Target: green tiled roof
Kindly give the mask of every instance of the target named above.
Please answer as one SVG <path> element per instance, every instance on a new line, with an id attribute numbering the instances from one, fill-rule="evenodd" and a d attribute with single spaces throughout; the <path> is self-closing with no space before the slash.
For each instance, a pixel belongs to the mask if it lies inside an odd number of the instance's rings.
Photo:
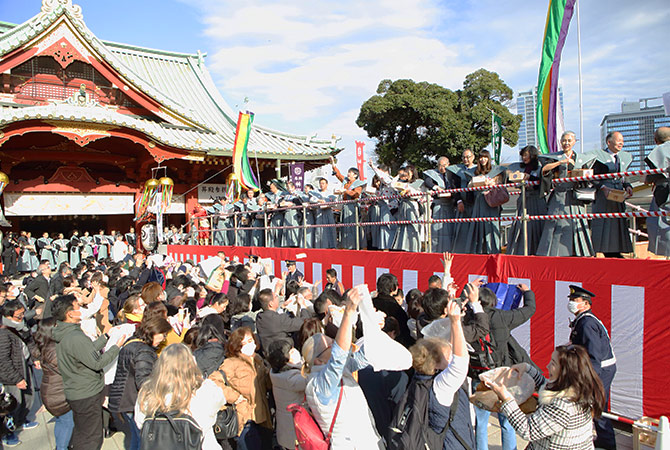
<path id="1" fill-rule="evenodd" d="M 0 21 L 0 55 L 5 55 L 36 37 L 63 15 L 71 22 L 79 33 L 107 63 L 111 65 L 129 82 L 191 125 L 175 127 L 170 125 L 183 125 L 182 121 L 173 120 L 169 123 L 161 123 L 118 113 L 111 109 L 99 106 L 83 107 L 65 104 L 52 104 L 41 106 L 16 105 L 0 107 L 0 126 L 28 119 L 72 120 L 105 124 L 121 125 L 144 132 L 157 141 L 171 146 L 191 150 L 201 150 L 213 156 L 231 156 L 234 139 L 237 115 L 221 96 L 199 55 L 188 54 L 142 48 L 129 45 L 99 40 L 69 6 L 60 4 L 51 11 L 42 12 L 20 26 Z M 249 153 L 262 158 L 278 158 L 300 160 L 322 159 L 343 149 L 337 147 L 338 138 L 324 140 L 282 133 L 254 124 L 249 140 Z"/>

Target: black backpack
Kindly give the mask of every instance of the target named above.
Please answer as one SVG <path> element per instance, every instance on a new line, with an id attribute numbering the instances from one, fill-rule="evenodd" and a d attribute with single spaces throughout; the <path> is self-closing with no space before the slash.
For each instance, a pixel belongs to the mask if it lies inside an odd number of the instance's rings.
<path id="1" fill-rule="evenodd" d="M 141 429 L 140 450 L 152 450 L 156 449 L 165 450 L 200 450 L 202 446 L 203 434 L 201 429 L 196 422 L 190 415 L 182 413 L 174 412 L 162 413 L 157 411 L 152 418 L 147 418 L 144 422 Z"/>
<path id="2" fill-rule="evenodd" d="M 470 343 L 475 351 L 469 353 L 470 360 L 468 372 L 468 376 L 474 379 L 478 379 L 479 374 L 499 366 L 500 362 L 495 362 L 495 344 L 490 333 L 487 333 L 484 337 L 475 342 Z"/>
<path id="3" fill-rule="evenodd" d="M 439 433 L 435 432 L 429 425 L 429 419 L 428 415 L 430 394 L 435 377 L 426 378 L 414 376 L 394 412 L 387 436 L 387 450 L 442 450 L 447 432 L 451 428 L 456 438 L 467 449 L 471 449 L 451 426 L 458 409 L 460 389 L 456 391 L 450 411 L 448 420 L 443 430 Z"/>

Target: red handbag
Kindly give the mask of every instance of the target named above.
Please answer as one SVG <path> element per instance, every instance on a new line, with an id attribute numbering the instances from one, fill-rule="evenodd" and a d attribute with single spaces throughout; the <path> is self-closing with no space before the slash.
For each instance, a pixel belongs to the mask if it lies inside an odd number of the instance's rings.
<path id="1" fill-rule="evenodd" d="M 504 187 L 499 187 L 491 189 L 484 193 L 484 197 L 487 204 L 491 207 L 498 207 L 504 204 L 509 201 L 510 197 L 508 190 Z"/>
<path id="2" fill-rule="evenodd" d="M 341 382 L 340 391 L 338 401 L 327 437 L 324 435 L 320 427 L 309 410 L 300 404 L 295 403 L 287 406 L 287 411 L 292 412 L 296 438 L 296 450 L 328 450 L 330 447 L 330 442 L 333 428 L 337 417 L 341 402 L 343 393 L 343 382 Z"/>

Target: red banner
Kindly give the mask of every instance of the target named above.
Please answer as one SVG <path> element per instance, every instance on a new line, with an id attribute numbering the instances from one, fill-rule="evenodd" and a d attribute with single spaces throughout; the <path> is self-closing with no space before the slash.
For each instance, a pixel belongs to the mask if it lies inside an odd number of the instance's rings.
<path id="1" fill-rule="evenodd" d="M 670 317 L 670 260 L 635 260 L 494 255 L 456 255 L 451 274 L 460 286 L 477 277 L 485 277 L 490 282 L 527 283 L 537 295 L 537 310 L 531 321 L 516 329 L 513 334 L 540 367 L 546 368 L 554 347 L 568 341 L 570 314 L 567 310 L 568 284 L 578 284 L 595 293 L 593 310 L 609 330 L 617 362 L 617 373 L 612 386 L 611 411 L 627 417 L 638 418 L 644 415 L 657 417 L 670 414 L 670 390 L 664 389 L 666 373 L 670 367 L 670 332 L 665 321 Z M 280 275 L 286 259 L 296 259 L 301 252 L 307 256 L 298 260 L 298 268 L 311 283 L 325 278 L 325 269 L 335 268 L 346 288 L 364 282 L 373 288 L 380 273 L 390 272 L 397 276 L 404 294 L 413 288 L 426 289 L 429 276 L 442 273 L 441 257 L 436 254 L 309 249 L 194 246 L 168 246 L 168 253 L 177 260 L 193 259 L 196 263 L 223 249 L 228 256 L 244 258 L 248 252 L 272 259 L 275 264 L 275 275 Z"/>
<path id="2" fill-rule="evenodd" d="M 355 141 L 356 147 L 356 157 L 357 167 L 359 171 L 360 175 L 359 179 L 365 181 L 364 168 L 364 150 L 365 143 L 361 141 Z"/>

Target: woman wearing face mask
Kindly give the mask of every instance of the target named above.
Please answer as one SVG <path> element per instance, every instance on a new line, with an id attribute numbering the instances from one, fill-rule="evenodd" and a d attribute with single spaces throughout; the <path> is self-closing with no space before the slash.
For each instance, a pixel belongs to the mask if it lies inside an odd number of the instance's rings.
<path id="1" fill-rule="evenodd" d="M 173 329 L 165 318 L 155 317 L 141 323 L 134 334 L 125 344 L 119 353 L 115 378 L 110 388 L 108 408 L 111 413 L 120 413 L 129 424 L 131 435 L 130 450 L 140 449 L 140 433 L 133 420 L 133 413 L 139 389 L 152 372 L 157 356 L 156 350 L 165 339 L 166 334 Z"/>
<path id="2" fill-rule="evenodd" d="M 32 376 L 32 362 L 34 357 L 36 367 L 38 365 L 39 352 L 30 332 L 24 321 L 25 307 L 17 300 L 8 300 L 2 307 L 2 323 L 0 327 L 0 381 L 7 392 L 17 399 L 18 406 L 12 415 L 17 428 L 22 425 L 24 430 L 38 426 L 33 415 L 29 417 L 34 398 L 34 380 Z M 3 443 L 8 446 L 18 445 L 21 441 L 12 433 L 2 438 Z"/>
<path id="3" fill-rule="evenodd" d="M 276 407 L 276 425 L 277 441 L 282 448 L 289 449 L 295 447 L 296 436 L 291 413 L 286 409 L 289 404 L 299 403 L 303 401 L 307 379 L 302 376 L 301 371 L 302 362 L 300 354 L 297 349 L 293 348 L 290 342 L 283 340 L 279 340 L 271 343 L 268 349 L 267 359 L 272 369 L 270 376 L 272 383 L 272 389 Z"/>
<path id="4" fill-rule="evenodd" d="M 505 386 L 490 382 L 489 387 L 497 394 L 501 402 L 501 413 L 506 415 L 517 433 L 524 439 L 530 441 L 528 448 L 537 449 L 569 448 L 579 450 L 594 449 L 592 427 L 593 419 L 600 416 L 606 403 L 606 399 L 602 384 L 593 368 L 587 352 L 583 347 L 577 345 L 557 346 L 548 365 L 549 378 L 545 379 L 540 371 L 525 362 L 511 367 L 532 376 L 538 389 L 539 402 L 537 410 L 527 417 L 521 410 Z"/>
<path id="5" fill-rule="evenodd" d="M 241 327 L 232 332 L 228 340 L 226 348 L 226 358 L 219 369 L 226 375 L 229 386 L 242 396 L 243 401 L 237 404 L 238 426 L 238 436 L 242 431 L 246 422 L 250 420 L 268 429 L 272 429 L 272 422 L 266 393 L 272 388 L 268 370 L 261 356 L 255 352 L 257 347 L 254 335 L 248 327 Z"/>

